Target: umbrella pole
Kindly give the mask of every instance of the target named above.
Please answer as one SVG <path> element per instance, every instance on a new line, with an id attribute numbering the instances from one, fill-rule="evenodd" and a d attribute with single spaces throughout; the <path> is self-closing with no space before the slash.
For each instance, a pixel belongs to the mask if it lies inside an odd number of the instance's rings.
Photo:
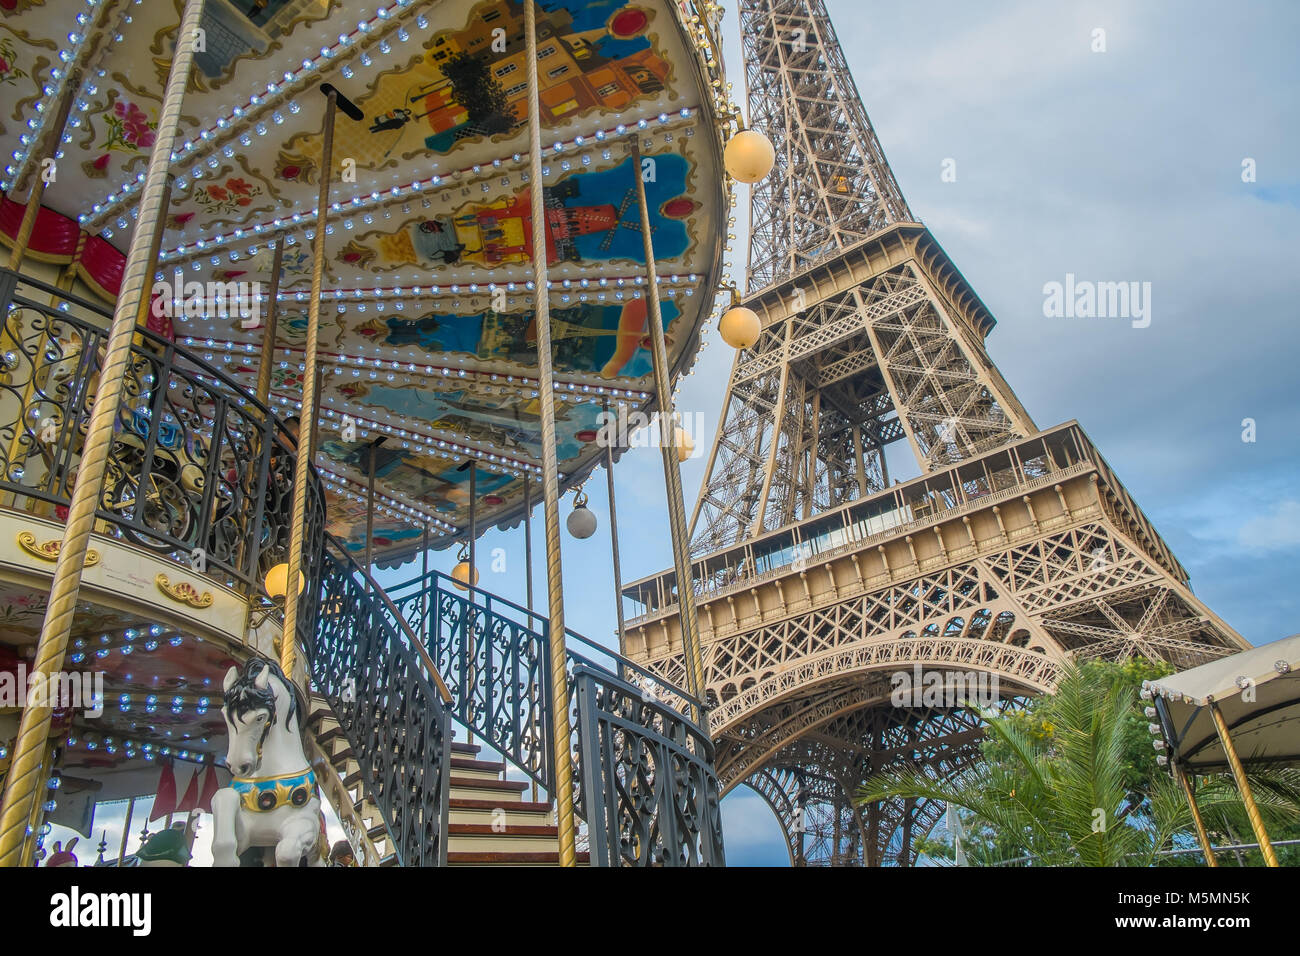
<path id="1" fill-rule="evenodd" d="M 1213 868 L 1218 866 L 1195 796 L 1194 788 L 1190 779 L 1182 767 L 1176 761 L 1173 765 L 1174 772 L 1182 788 L 1192 815 L 1196 833 L 1208 866 Z"/>
<path id="2" fill-rule="evenodd" d="M 1241 763 L 1220 710 L 1214 701 L 1209 701 L 1209 708 L 1219 737 L 1230 765 L 1232 772 L 1266 865 L 1278 868 L 1279 864 Z"/>

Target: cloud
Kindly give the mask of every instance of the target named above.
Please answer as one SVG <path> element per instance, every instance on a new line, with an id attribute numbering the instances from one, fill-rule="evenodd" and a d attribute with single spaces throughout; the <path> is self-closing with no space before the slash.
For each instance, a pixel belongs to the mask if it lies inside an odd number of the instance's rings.
<path id="1" fill-rule="evenodd" d="M 1244 551 L 1255 553 L 1300 549 L 1300 501 L 1290 499 L 1278 502 L 1272 513 L 1260 516 L 1242 524 L 1237 535 L 1237 543 Z"/>

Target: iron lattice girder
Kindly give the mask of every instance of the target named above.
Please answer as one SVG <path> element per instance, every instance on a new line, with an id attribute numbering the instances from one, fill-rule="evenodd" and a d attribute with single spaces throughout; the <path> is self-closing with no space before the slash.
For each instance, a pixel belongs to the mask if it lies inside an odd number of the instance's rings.
<path id="1" fill-rule="evenodd" d="M 907 437 L 918 462 L 927 472 L 1030 435 L 1035 427 L 983 351 L 979 333 L 992 323 L 979 311 L 948 315 L 954 301 L 967 301 L 951 279 L 951 266 L 923 227 L 899 225 L 810 272 L 763 291 L 749 301 L 762 315 L 764 330 L 755 346 L 738 354 L 703 488 L 692 519 L 693 553 L 702 554 L 792 522 L 884 487 L 883 441 L 864 441 L 864 434 L 828 440 L 889 410 L 897 415 L 896 436 Z M 845 395 L 865 395 L 875 403 L 869 416 L 845 403 Z M 823 374 L 836 385 L 823 387 Z"/>
<path id="2" fill-rule="evenodd" d="M 912 219 L 859 98 L 822 0 L 741 0 L 740 11 L 747 96 L 751 122 L 771 139 L 779 157 L 773 174 L 755 186 L 751 199 L 750 290 L 759 288 L 778 275 L 789 275 L 893 223 Z"/>
<path id="3" fill-rule="evenodd" d="M 978 755 L 978 731 L 964 707 L 928 712 L 882 706 L 885 676 L 904 668 L 955 669 L 996 675 L 1012 696 L 1050 691 L 1068 658 L 1120 660 L 1140 652 L 1186 666 L 1226 654 L 1245 643 L 1192 596 L 1181 566 L 1076 425 L 1040 432 L 983 348 L 994 319 L 927 229 L 913 222 L 858 96 L 822 0 L 740 0 L 750 121 L 775 144 L 776 169 L 752 189 L 747 305 L 761 317 L 760 339 L 735 358 L 721 422 L 691 523 L 712 730 L 723 787 L 749 781 L 775 809 L 796 863 L 911 862 L 915 839 L 930 830 L 943 808 L 923 800 L 853 807 L 852 792 L 869 772 L 908 761 L 940 777 L 962 772 Z M 650 612 L 628 624 L 623 642 L 672 681 L 683 676 L 670 581 L 658 575 L 628 589 Z M 923 477 L 889 489 L 883 445 L 906 437 Z M 811 544 L 819 550 L 794 560 L 785 553 Z M 824 512 L 845 502 L 841 525 Z"/>
<path id="4" fill-rule="evenodd" d="M 781 750 L 743 782 L 760 793 L 774 810 L 786 836 L 793 863 L 809 865 L 851 865 L 882 862 L 891 855 L 906 865 L 915 861 L 914 841 L 928 834 L 945 808 L 926 801 L 884 801 L 861 808 L 853 806 L 857 788 L 868 776 L 907 764 L 918 764 L 941 780 L 963 772 L 978 759 L 982 728 L 981 717 L 969 709 L 896 708 L 869 703 L 823 722 L 813 731 Z M 842 810 L 849 814 L 839 822 L 837 841 L 827 827 Z M 998 701 L 998 710 L 1020 705 L 1022 697 Z"/>

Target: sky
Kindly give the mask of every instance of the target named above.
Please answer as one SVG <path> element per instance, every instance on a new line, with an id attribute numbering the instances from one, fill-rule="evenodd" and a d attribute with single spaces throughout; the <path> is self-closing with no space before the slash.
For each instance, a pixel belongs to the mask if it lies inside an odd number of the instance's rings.
<path id="1" fill-rule="evenodd" d="M 1300 400 L 1297 396 L 1300 206 L 1299 4 L 1285 0 L 1224 5 L 1195 0 L 1095 3 L 825 0 L 868 114 L 912 212 L 927 225 L 999 321 L 986 343 L 990 355 L 1041 429 L 1077 418 L 1187 569 L 1196 595 L 1254 644 L 1300 632 L 1300 590 L 1293 581 L 1300 556 Z M 627 451 L 615 469 L 624 582 L 672 565 L 659 449 Z M 584 542 L 562 533 L 566 622 L 600 643 L 616 644 L 605 471 L 598 470 L 586 487 L 600 528 Z M 1124 319 L 1045 318 L 1043 286 L 1069 274 L 1083 280 L 1151 282 L 1151 323 L 1143 329 Z M 682 467 L 688 514 L 698 492 L 734 353 L 710 329 L 693 373 L 682 384 L 677 406 L 705 423 L 695 456 Z M 775 820 L 760 797 L 741 787 L 722 803 L 729 865 L 787 865 L 787 855 Z M 523 600 L 523 536 L 520 528 L 486 534 L 478 543 L 483 588 Z M 728 69 L 743 104 L 735 5 L 729 3 L 724 24 Z M 534 525 L 536 606 L 546 603 L 541 509 Z M 735 277 L 743 273 L 749 195 L 739 190 Z M 433 555 L 432 566 L 448 571 L 456 559 L 451 551 Z M 1253 160 L 1256 182 L 1242 182 L 1245 160 Z M 1096 29 L 1105 30 L 1105 52 L 1093 52 Z M 1242 441 L 1246 418 L 1254 421 L 1254 441 Z M 410 572 L 391 572 L 383 580 L 404 580 Z M 946 159 L 957 178 L 942 180 Z"/>
<path id="2" fill-rule="evenodd" d="M 825 0 L 868 114 L 913 214 L 928 226 L 999 321 L 987 342 L 989 353 L 1041 429 L 1077 419 L 1188 570 L 1195 593 L 1253 644 L 1265 643 L 1300 631 L 1300 591 L 1292 582 L 1300 557 L 1300 399 L 1297 395 L 1300 205 L 1300 66 L 1293 39 L 1300 34 L 1300 4 L 1254 2 L 1226 8 L 1206 2 L 1087 3 Z M 624 582 L 672 565 L 659 449 L 630 449 L 614 468 Z M 613 644 L 615 628 L 605 472 L 600 469 L 586 484 L 599 531 L 583 542 L 562 534 L 567 623 L 586 637 Z M 1082 280 L 1150 282 L 1151 323 L 1136 329 L 1130 320 L 1045 318 L 1043 286 L 1070 273 Z M 734 354 L 711 328 L 692 375 L 683 381 L 677 407 L 705 420 L 695 456 L 682 467 L 688 514 L 698 493 Z M 775 819 L 761 798 L 742 786 L 722 803 L 729 865 L 785 865 L 789 862 Z M 483 569 L 483 586 L 522 598 L 522 532 L 481 538 L 481 554 L 504 548 L 504 572 Z M 736 12 L 730 3 L 724 23 L 728 71 L 743 104 Z M 742 186 L 738 196 L 735 278 L 743 277 L 749 193 Z M 539 605 L 545 601 L 540 508 L 536 515 L 534 572 Z M 1243 182 L 1243 160 L 1254 160 L 1256 182 Z M 1254 419 L 1254 442 L 1243 441 L 1244 419 Z M 941 177 L 947 159 L 955 161 L 956 181 Z M 1093 52 L 1096 29 L 1104 30 L 1105 52 Z M 455 559 L 445 552 L 433 561 L 448 568 Z"/>

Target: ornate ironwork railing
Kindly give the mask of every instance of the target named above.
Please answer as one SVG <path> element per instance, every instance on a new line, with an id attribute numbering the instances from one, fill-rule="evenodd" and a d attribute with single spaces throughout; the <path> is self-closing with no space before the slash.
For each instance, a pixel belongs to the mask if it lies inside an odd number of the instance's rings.
<path id="1" fill-rule="evenodd" d="M 587 826 L 593 865 L 722 865 L 724 860 L 713 747 L 705 731 L 687 715 L 696 702 L 683 690 L 601 646 L 569 631 L 566 643 L 581 646 L 582 654 L 568 648 L 568 707 L 575 716 L 571 746 L 576 758 L 575 807 Z M 470 589 L 438 571 L 388 590 L 395 604 L 450 689 L 452 715 L 549 792 L 554 789 L 550 694 L 546 671 L 551 636 L 546 618 L 476 587 Z"/>
<path id="2" fill-rule="evenodd" d="M 372 797 L 390 833 L 398 862 L 405 866 L 435 866 L 446 865 L 451 733 L 449 712 L 444 706 L 439 677 L 374 583 L 336 541 L 327 538 L 315 636 L 309 647 L 312 679 L 329 704 L 364 775 L 365 792 Z"/>
<path id="3" fill-rule="evenodd" d="M 98 528 L 251 596 L 256 595 L 265 571 L 288 555 L 295 442 L 272 413 L 222 372 L 155 333 L 140 329 L 135 338 L 101 496 Z M 73 488 L 103 362 L 110 313 L 99 305 L 5 269 L 0 272 L 0 503 L 63 520 Z M 323 543 L 325 503 L 321 486 L 312 476 L 304 573 L 313 592 Z M 299 638 L 310 638 L 310 621 L 305 621 Z"/>

